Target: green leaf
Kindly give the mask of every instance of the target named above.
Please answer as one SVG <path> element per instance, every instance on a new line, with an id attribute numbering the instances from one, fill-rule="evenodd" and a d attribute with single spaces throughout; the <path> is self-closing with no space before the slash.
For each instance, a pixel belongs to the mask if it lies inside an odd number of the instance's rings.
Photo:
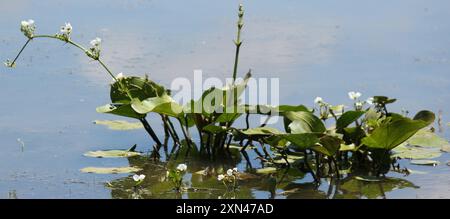
<path id="1" fill-rule="evenodd" d="M 336 128 L 339 130 L 341 130 L 345 128 L 357 120 L 363 115 L 367 112 L 365 111 L 347 111 L 339 117 L 336 123 Z"/>
<path id="2" fill-rule="evenodd" d="M 333 136 L 324 135 L 326 136 L 321 137 L 319 141 L 319 144 L 326 149 L 328 153 L 325 155 L 329 156 L 333 156 L 338 152 L 341 145 L 341 139 Z"/>
<path id="3" fill-rule="evenodd" d="M 421 111 L 416 114 L 413 119 L 416 120 L 421 120 L 429 124 L 433 123 L 435 120 L 435 114 L 433 112 L 424 110 L 425 111 Z"/>
<path id="4" fill-rule="evenodd" d="M 411 160 L 411 162 L 409 163 L 416 165 L 420 165 L 435 166 L 440 164 L 440 162 L 439 161 L 431 160 Z"/>
<path id="5" fill-rule="evenodd" d="M 130 130 L 139 129 L 143 128 L 143 127 L 142 123 L 138 122 L 130 122 L 122 120 L 95 120 L 94 123 L 95 124 L 103 125 L 108 127 L 109 129 L 116 130 Z"/>
<path id="6" fill-rule="evenodd" d="M 132 98 L 136 98 L 142 101 L 148 98 L 154 97 L 161 96 L 167 92 L 164 87 L 155 83 L 147 78 L 136 77 L 132 76 L 133 77 L 127 77 L 120 80 L 111 85 L 110 95 L 112 103 L 117 103 L 128 104 L 131 100 L 127 93 L 123 89 L 122 91 L 122 86 L 127 88 L 132 97 Z"/>
<path id="7" fill-rule="evenodd" d="M 426 127 L 429 123 L 425 122 L 421 120 L 412 120 L 408 118 L 404 117 L 394 117 L 396 118 L 387 117 L 391 119 L 388 119 L 382 124 L 377 128 L 368 136 L 362 139 L 363 144 L 370 148 L 390 150 L 396 147 L 407 140 L 422 128 Z"/>
<path id="8" fill-rule="evenodd" d="M 277 135 L 284 134 L 284 133 L 274 128 L 270 127 L 260 127 L 256 128 L 252 128 L 245 130 L 240 130 L 241 133 L 248 136 L 257 135 Z"/>
<path id="9" fill-rule="evenodd" d="M 135 112 L 132 108 L 130 104 L 106 104 L 108 105 L 101 106 L 96 108 L 96 111 L 100 113 L 107 113 L 122 116 L 132 118 L 140 119 L 145 117 L 145 114 L 140 114 Z"/>
<path id="10" fill-rule="evenodd" d="M 298 150 L 304 150 L 314 146 L 315 144 L 319 143 L 319 139 L 316 134 L 312 133 L 304 133 L 300 134 L 290 134 L 282 135 L 283 139 L 284 138 L 293 144 L 291 147 L 293 147 Z"/>
<path id="11" fill-rule="evenodd" d="M 326 129 L 323 123 L 320 119 L 310 112 L 298 111 L 300 112 L 286 112 L 284 116 L 285 120 L 285 127 L 287 126 L 289 131 L 294 134 L 305 133 L 322 133 L 326 131 Z"/>
<path id="12" fill-rule="evenodd" d="M 82 169 L 79 171 L 86 173 L 107 174 L 114 174 L 129 173 L 141 171 L 143 169 L 136 167 L 87 167 Z"/>
<path id="13" fill-rule="evenodd" d="M 182 113 L 183 109 L 180 105 L 175 102 L 171 97 L 167 95 L 165 95 L 158 97 L 154 97 L 148 98 L 142 101 L 136 98 L 131 101 L 131 105 L 134 110 L 138 113 L 142 114 L 146 114 L 152 112 L 166 115 L 174 117 L 177 117 Z"/>
<path id="14" fill-rule="evenodd" d="M 142 154 L 139 152 L 132 151 L 126 150 L 105 150 L 103 151 L 90 151 L 85 153 L 84 156 L 90 157 L 101 158 L 108 158 L 125 157 L 129 157 L 138 156 Z"/>
<path id="15" fill-rule="evenodd" d="M 267 168 L 258 169 L 257 168 L 256 173 L 261 174 L 266 174 L 275 173 L 277 172 L 277 168 L 273 167 L 265 167 Z"/>
<path id="16" fill-rule="evenodd" d="M 441 152 L 434 148 L 424 147 L 420 147 L 408 146 L 407 147 L 405 143 L 397 147 L 392 150 L 393 154 L 390 156 L 404 159 L 432 159 L 441 156 Z"/>
<path id="17" fill-rule="evenodd" d="M 225 126 L 218 126 L 214 125 L 210 124 L 212 125 L 208 125 L 203 128 L 203 131 L 208 132 L 213 134 L 217 134 L 226 132 L 229 129 Z"/>
<path id="18" fill-rule="evenodd" d="M 436 134 L 429 130 L 424 129 L 420 130 L 413 136 L 407 141 L 409 145 L 419 146 L 424 147 L 428 147 L 443 148 L 450 145 L 448 141 L 440 137 Z"/>

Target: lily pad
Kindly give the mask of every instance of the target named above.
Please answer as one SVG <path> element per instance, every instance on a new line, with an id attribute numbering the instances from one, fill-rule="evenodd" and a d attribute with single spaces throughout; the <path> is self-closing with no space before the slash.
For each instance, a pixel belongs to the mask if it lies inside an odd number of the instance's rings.
<path id="1" fill-rule="evenodd" d="M 397 147 L 392 150 L 395 153 L 391 156 L 394 157 L 405 159 L 432 159 L 441 156 L 441 152 L 437 149 L 433 148 L 422 147 L 406 146 L 405 144 L 401 144 L 403 145 Z"/>
<path id="2" fill-rule="evenodd" d="M 89 151 L 84 154 L 84 156 L 90 157 L 103 158 L 108 158 L 125 157 L 129 157 L 138 156 L 142 154 L 139 152 L 132 151 L 126 150 L 105 150 L 103 151 Z"/>
<path id="3" fill-rule="evenodd" d="M 277 172 L 277 168 L 273 167 L 265 167 L 267 168 L 258 169 L 257 168 L 256 173 L 261 174 L 268 174 Z"/>
<path id="4" fill-rule="evenodd" d="M 130 130 L 139 129 L 143 128 L 143 125 L 141 123 L 137 122 L 130 122 L 122 120 L 96 120 L 95 119 L 94 124 L 104 125 L 113 130 Z"/>
<path id="5" fill-rule="evenodd" d="M 416 165 L 422 165 L 435 166 L 440 164 L 440 162 L 439 161 L 431 160 L 411 160 L 411 162 L 409 163 Z"/>
<path id="6" fill-rule="evenodd" d="M 113 174 L 130 173 L 137 172 L 143 169 L 136 167 L 87 167 L 82 169 L 79 171 L 86 173 L 106 174 Z"/>
<path id="7" fill-rule="evenodd" d="M 439 148 L 450 147 L 450 143 L 433 132 L 429 130 L 428 130 L 423 129 L 419 131 L 407 141 L 409 145 L 428 147 L 434 147 Z"/>

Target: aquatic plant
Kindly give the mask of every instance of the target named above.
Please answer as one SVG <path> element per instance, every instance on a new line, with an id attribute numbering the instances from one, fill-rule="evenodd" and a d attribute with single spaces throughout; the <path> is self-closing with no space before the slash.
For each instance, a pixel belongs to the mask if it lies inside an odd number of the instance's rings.
<path id="1" fill-rule="evenodd" d="M 186 173 L 187 167 L 187 165 L 185 164 L 179 164 L 175 169 L 171 169 L 167 171 L 167 175 L 166 175 L 170 182 L 173 184 L 176 191 L 181 191 L 183 188 L 183 178 Z"/>
<path id="2" fill-rule="evenodd" d="M 171 138 L 174 144 L 171 155 L 184 151 L 186 157 L 198 148 L 191 135 L 190 129 L 196 127 L 198 134 L 200 155 L 213 160 L 232 157 L 231 150 L 237 148 L 246 160 L 249 167 L 252 167 L 246 151 L 251 147 L 263 162 L 273 169 L 294 166 L 312 174 L 317 182 L 322 177 L 339 177 L 343 171 L 363 171 L 368 174 L 377 176 L 385 174 L 398 157 L 392 155 L 392 150 L 401 145 L 417 133 L 433 123 L 435 119 L 434 113 L 427 111 L 420 111 L 412 118 L 389 111 L 387 106 L 397 100 L 384 96 L 376 96 L 360 101 L 362 93 L 353 91 L 347 94 L 353 102 L 353 108 L 348 111 L 344 105 L 331 105 L 318 96 L 314 101 L 317 108 L 311 109 L 303 105 L 281 105 L 277 106 L 240 104 L 239 98 L 246 88 L 252 72 L 245 74 L 242 81 L 238 83 L 238 75 L 239 55 L 242 44 L 241 33 L 244 26 L 244 7 L 240 5 L 238 11 L 237 36 L 234 42 L 236 48 L 232 76 L 232 83 L 223 88 L 212 87 L 204 92 L 200 99 L 190 101 L 187 105 L 181 106 L 172 99 L 170 90 L 146 77 L 128 76 L 122 73 L 115 75 L 102 60 L 101 47 L 102 39 L 94 38 L 87 49 L 74 41 L 71 36 L 74 27 L 68 22 L 60 28 L 60 33 L 53 35 L 36 34 L 36 26 L 34 20 L 22 21 L 21 30 L 28 39 L 14 59 L 4 62 L 7 67 L 15 67 L 17 59 L 32 40 L 40 38 L 56 39 L 81 50 L 90 58 L 100 64 L 114 81 L 111 85 L 110 92 L 111 103 L 98 107 L 96 111 L 135 119 L 139 121 L 155 143 L 153 150 L 154 157 L 158 159 L 161 146 L 167 151 L 168 142 Z M 284 131 L 269 127 L 264 123 L 255 128 L 250 127 L 249 117 L 254 115 L 271 117 L 278 116 L 284 119 Z M 168 177 L 178 191 L 182 188 L 182 180 L 187 167 L 180 164 L 177 169 L 168 170 Z M 146 118 L 149 113 L 160 115 L 165 135 L 162 142 Z M 230 175 L 219 175 L 218 179 L 223 182 L 237 182 L 234 173 Z M 233 127 L 233 124 L 245 114 L 246 128 Z M 183 138 L 179 134 L 173 122 L 177 121 Z M 327 122 L 334 122 L 334 126 L 326 127 Z"/>

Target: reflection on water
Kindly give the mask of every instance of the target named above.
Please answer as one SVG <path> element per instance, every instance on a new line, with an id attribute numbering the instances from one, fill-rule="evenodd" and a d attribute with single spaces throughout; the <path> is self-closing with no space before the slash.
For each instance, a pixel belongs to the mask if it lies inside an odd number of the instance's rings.
<path id="1" fill-rule="evenodd" d="M 137 186 L 131 176 L 122 177 L 104 184 L 111 192 L 112 198 L 124 199 L 163 198 L 176 199 L 180 198 L 223 199 L 240 199 L 263 198 L 323 199 L 386 198 L 390 192 L 407 188 L 416 189 L 420 188 L 409 181 L 401 178 L 389 177 L 373 181 L 361 179 L 349 174 L 341 179 L 322 179 L 321 184 L 316 183 L 304 173 L 294 167 L 267 174 L 259 174 L 249 169 L 239 173 L 238 188 L 234 190 L 227 189 L 222 183 L 217 180 L 217 175 L 239 163 L 232 162 L 225 165 L 214 162 L 202 162 L 196 157 L 191 157 L 187 160 L 179 159 L 166 162 L 152 161 L 151 157 L 129 157 L 128 161 L 130 166 L 140 167 L 144 170 L 137 173 L 147 175 L 143 183 Z M 187 189 L 178 193 L 167 179 L 166 170 L 174 168 L 176 163 L 187 161 L 188 165 L 188 173 L 184 178 L 184 183 Z"/>
<path id="2" fill-rule="evenodd" d="M 450 77 L 448 73 L 450 56 L 449 35 L 450 2 L 442 0 L 433 1 L 405 0 L 392 2 L 330 1 L 261 1 L 245 1 L 247 14 L 243 37 L 240 72 L 252 69 L 255 77 L 279 76 L 282 87 L 280 103 L 312 105 L 315 96 L 321 96 L 333 104 L 348 103 L 346 93 L 351 90 L 361 91 L 364 96 L 385 95 L 398 98 L 399 102 L 393 106 L 395 112 L 406 108 L 412 115 L 419 109 L 442 110 L 441 125 L 449 122 Z M 15 69 L 0 68 L 0 138 L 0 198 L 113 198 L 154 197 L 174 198 L 178 195 L 161 179 L 165 174 L 166 164 L 120 159 L 94 159 L 81 156 L 85 151 L 124 148 L 137 144 L 140 151 L 148 151 L 152 144 L 143 130 L 118 132 L 93 125 L 92 121 L 99 119 L 111 119 L 116 117 L 96 113 L 94 108 L 109 102 L 109 79 L 99 66 L 73 48 L 47 40 L 36 40 L 25 52 Z M 147 72 L 153 80 L 168 86 L 175 77 L 192 78 L 194 69 L 202 69 L 206 76 L 224 77 L 230 75 L 234 53 L 233 40 L 237 1 L 178 0 L 100 1 L 19 0 L 15 1 L 0 1 L 0 60 L 10 59 L 25 40 L 17 27 L 22 19 L 33 18 L 37 23 L 38 31 L 42 33 L 55 33 L 64 22 L 69 21 L 74 27 L 73 38 L 86 44 L 96 36 L 104 38 L 102 55 L 115 72 L 142 75 Z M 297 170 L 240 182 L 240 190 L 235 194 L 223 194 L 223 186 L 212 176 L 208 177 L 192 173 L 210 166 L 189 161 L 190 171 L 186 179 L 190 187 L 199 189 L 181 194 L 182 198 L 194 197 L 211 198 L 226 197 L 251 198 L 383 198 L 450 197 L 450 178 L 449 167 L 445 165 L 434 167 L 410 166 L 408 161 L 402 161 L 403 166 L 428 173 L 405 176 L 390 172 L 388 182 L 362 182 L 349 178 L 328 184 L 326 179 L 317 189 L 310 176 Z M 129 175 L 101 175 L 80 173 L 79 169 L 88 166 L 125 166 L 135 162 L 144 168 L 144 172 L 148 177 L 145 191 L 133 191 Z M 239 160 L 228 164 L 226 168 L 237 165 L 241 171 L 246 169 L 246 161 Z M 449 138 L 448 126 L 443 125 L 441 135 Z M 444 165 L 450 158 L 448 153 L 438 159 Z M 156 130 L 160 135 L 164 130 Z M 259 168 L 257 161 L 253 166 Z"/>

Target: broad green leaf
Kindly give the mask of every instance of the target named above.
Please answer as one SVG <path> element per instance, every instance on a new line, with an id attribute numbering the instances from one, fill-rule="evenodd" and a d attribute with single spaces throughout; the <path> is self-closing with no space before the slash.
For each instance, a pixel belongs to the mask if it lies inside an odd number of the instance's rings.
<path id="1" fill-rule="evenodd" d="M 339 151 L 341 143 L 341 139 L 336 137 L 326 135 L 322 137 L 321 137 L 318 143 L 328 151 L 328 156 L 333 156 Z"/>
<path id="2" fill-rule="evenodd" d="M 416 114 L 413 119 L 416 120 L 421 120 L 427 122 L 429 124 L 433 123 L 435 120 L 435 114 L 429 111 L 423 110 L 425 111 L 421 111 Z"/>
<path id="3" fill-rule="evenodd" d="M 286 134 L 281 136 L 293 144 L 290 146 L 298 150 L 304 150 L 309 148 L 313 146 L 318 143 L 319 143 L 319 139 L 316 134 L 310 133 L 304 133 L 300 134 Z"/>
<path id="4" fill-rule="evenodd" d="M 411 160 L 410 163 L 416 165 L 420 165 L 435 166 L 440 164 L 440 162 L 439 161 L 431 160 Z"/>
<path id="5" fill-rule="evenodd" d="M 338 119 L 336 123 L 336 128 L 339 130 L 341 130 L 345 128 L 357 120 L 363 115 L 367 112 L 365 111 L 348 111 L 344 113 L 338 118 Z"/>
<path id="6" fill-rule="evenodd" d="M 298 111 L 300 112 L 286 112 L 284 116 L 285 118 L 285 126 L 288 126 L 287 130 L 294 134 L 305 133 L 322 133 L 326 131 L 326 129 L 322 121 L 312 113 L 310 112 Z"/>
<path id="7" fill-rule="evenodd" d="M 248 136 L 257 135 L 277 135 L 284 134 L 284 133 L 274 128 L 270 127 L 260 127 L 256 128 L 252 128 L 245 130 L 240 130 L 241 133 Z"/>
<path id="8" fill-rule="evenodd" d="M 129 173 L 141 171 L 143 169 L 136 167 L 87 167 L 82 169 L 79 171 L 86 173 L 107 174 L 114 174 Z"/>
<path id="9" fill-rule="evenodd" d="M 148 98 L 154 97 L 161 96 L 166 93 L 165 88 L 146 78 L 137 77 L 131 76 L 133 77 L 128 77 L 121 79 L 113 84 L 112 84 L 110 92 L 111 101 L 114 103 L 119 103 L 126 104 L 130 103 L 131 100 L 127 92 L 121 88 L 125 87 L 127 88 L 132 98 L 137 98 L 142 101 Z"/>
<path id="10" fill-rule="evenodd" d="M 108 105 L 101 106 L 96 108 L 96 111 L 100 113 L 107 113 L 122 116 L 132 118 L 140 119 L 145 117 L 145 114 L 140 114 L 135 112 L 132 108 L 130 104 L 106 104 Z"/>
<path id="11" fill-rule="evenodd" d="M 143 128 L 143 127 L 142 123 L 138 122 L 130 122 L 122 120 L 95 120 L 94 123 L 95 124 L 103 125 L 108 127 L 109 129 L 116 130 L 130 130 L 139 129 Z"/>
<path id="12" fill-rule="evenodd" d="M 385 122 L 377 128 L 368 136 L 362 139 L 363 144 L 370 148 L 390 150 L 394 148 L 407 140 L 412 136 L 418 131 L 423 128 L 430 124 L 426 122 L 421 120 L 412 120 L 408 118 L 404 117 L 401 118 L 398 117 L 394 118 L 390 118 L 393 120 Z"/>
<path id="13" fill-rule="evenodd" d="M 141 101 L 137 98 L 132 100 L 131 103 L 132 108 L 137 112 L 141 114 L 146 114 L 152 112 L 153 112 L 170 116 L 174 117 L 178 117 L 183 110 L 181 106 L 174 101 L 171 97 L 167 95 L 162 95 L 164 96 L 156 97 L 152 97 Z"/>

